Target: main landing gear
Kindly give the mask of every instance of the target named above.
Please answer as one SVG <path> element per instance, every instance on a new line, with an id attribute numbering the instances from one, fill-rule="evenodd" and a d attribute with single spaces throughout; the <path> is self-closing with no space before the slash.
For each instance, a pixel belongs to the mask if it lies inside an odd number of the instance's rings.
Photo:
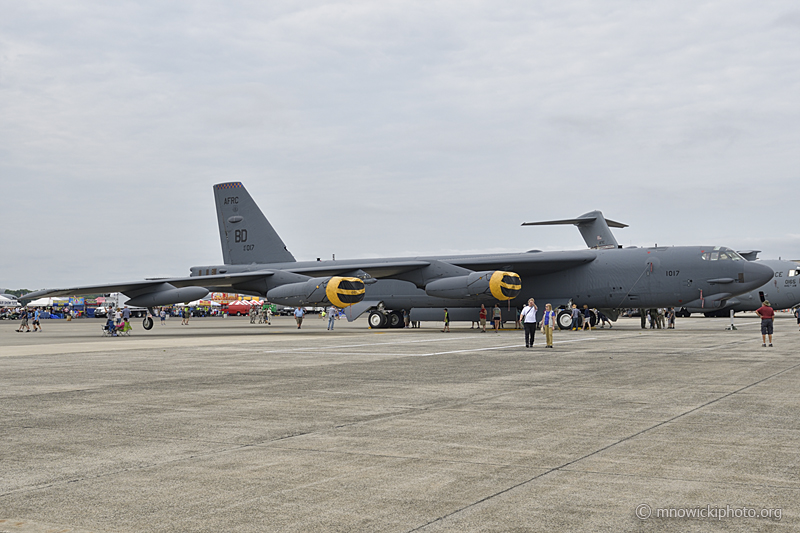
<path id="1" fill-rule="evenodd" d="M 556 322 L 560 330 L 571 329 L 572 322 L 571 311 L 565 310 L 560 310 L 556 318 Z"/>
<path id="2" fill-rule="evenodd" d="M 402 312 L 398 311 L 388 311 L 372 310 L 368 317 L 368 323 L 371 329 L 394 328 L 404 328 L 405 325 Z"/>

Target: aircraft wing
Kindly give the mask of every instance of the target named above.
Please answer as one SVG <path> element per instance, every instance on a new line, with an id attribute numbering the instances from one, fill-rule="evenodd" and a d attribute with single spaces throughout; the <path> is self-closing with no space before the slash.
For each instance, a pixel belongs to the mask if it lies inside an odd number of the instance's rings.
<path id="1" fill-rule="evenodd" d="M 151 287 L 155 288 L 167 283 L 177 288 L 193 286 L 204 287 L 212 286 L 217 287 L 231 287 L 235 284 L 248 282 L 257 279 L 261 279 L 274 273 L 270 271 L 259 271 L 257 272 L 235 273 L 222 275 L 208 276 L 195 276 L 175 278 L 158 278 L 112 284 L 84 286 L 55 289 L 46 289 L 26 294 L 23 300 L 31 300 L 44 297 L 79 296 L 84 295 L 117 292 L 127 293 L 132 292 L 147 292 L 142 290 Z"/>
<path id="2" fill-rule="evenodd" d="M 430 265 L 431 261 L 419 260 L 407 260 L 395 261 L 365 260 L 363 263 L 350 261 L 339 266 L 328 264 L 318 267 L 289 268 L 288 271 L 313 277 L 322 276 L 344 275 L 352 272 L 356 270 L 362 270 L 375 278 L 390 278 L 416 269 L 423 268 Z"/>
<path id="3" fill-rule="evenodd" d="M 542 275 L 569 269 L 594 261 L 597 256 L 596 252 L 592 250 L 577 250 L 575 251 L 551 252 L 529 252 L 525 253 L 469 256 L 461 256 L 451 259 L 443 259 L 443 261 L 465 268 L 476 271 L 497 269 L 498 270 L 512 271 L 524 276 Z"/>
<path id="4" fill-rule="evenodd" d="M 504 254 L 490 254 L 471 256 L 443 257 L 415 260 L 382 260 L 348 261 L 340 266 L 327 264 L 314 267 L 288 268 L 290 272 L 311 276 L 351 275 L 355 270 L 362 270 L 374 278 L 394 278 L 406 273 L 429 266 L 433 263 L 439 261 L 475 271 L 492 270 L 504 270 L 516 272 L 523 275 L 541 275 L 568 269 L 592 262 L 596 257 L 596 252 L 592 250 L 577 250 L 560 252 L 535 252 Z"/>

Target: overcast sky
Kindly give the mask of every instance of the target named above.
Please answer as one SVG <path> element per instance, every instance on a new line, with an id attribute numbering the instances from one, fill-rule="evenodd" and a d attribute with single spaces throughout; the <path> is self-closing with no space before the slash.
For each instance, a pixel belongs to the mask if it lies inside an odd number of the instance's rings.
<path id="1" fill-rule="evenodd" d="M 716 245 L 763 250 L 762 258 L 800 259 L 800 231 L 797 208 L 800 189 L 800 7 L 793 1 L 553 2 L 509 1 L 253 2 L 3 2 L 0 23 L 0 179 L 4 217 L 0 232 L 0 287 L 37 289 L 187 274 L 189 265 L 221 263 L 212 184 L 242 180 L 298 260 L 474 252 L 579 249 L 586 247 L 575 227 L 520 227 L 521 222 L 573 217 L 595 209 L 632 227 L 614 230 L 621 245 Z"/>

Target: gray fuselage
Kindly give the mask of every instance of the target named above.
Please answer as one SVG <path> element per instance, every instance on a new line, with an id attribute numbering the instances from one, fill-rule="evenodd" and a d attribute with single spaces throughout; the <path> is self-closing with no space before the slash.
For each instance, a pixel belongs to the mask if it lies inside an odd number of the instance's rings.
<path id="1" fill-rule="evenodd" d="M 582 250 L 558 252 L 528 252 L 513 254 L 491 254 L 468 256 L 446 256 L 403 258 L 383 258 L 371 262 L 439 261 L 474 270 L 496 269 L 517 272 L 522 278 L 522 292 L 510 303 L 514 306 L 523 306 L 529 297 L 558 306 L 570 301 L 603 309 L 701 306 L 706 308 L 718 307 L 733 296 L 751 291 L 773 278 L 773 272 L 769 267 L 742 259 L 727 248 L 696 246 Z M 367 284 L 365 302 L 382 302 L 387 309 L 409 309 L 417 307 L 474 307 L 481 304 L 493 304 L 498 302 L 489 296 L 483 299 L 447 299 L 428 296 L 423 289 L 409 282 L 395 279 L 381 279 Z M 270 271 L 307 272 L 312 268 L 317 275 L 331 275 L 358 271 L 368 260 L 348 260 L 192 267 L 192 276 L 200 276 L 204 273 L 229 273 Z M 264 296 L 270 288 L 270 276 L 235 286 L 235 291 Z"/>

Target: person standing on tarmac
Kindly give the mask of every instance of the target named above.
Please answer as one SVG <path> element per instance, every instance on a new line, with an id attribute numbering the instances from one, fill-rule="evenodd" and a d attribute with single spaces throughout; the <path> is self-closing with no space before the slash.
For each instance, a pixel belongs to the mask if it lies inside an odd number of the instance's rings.
<path id="1" fill-rule="evenodd" d="M 479 323 L 482 330 L 482 332 L 486 332 L 487 311 L 484 305 L 485 304 L 481 304 L 481 308 L 479 312 Z M 800 324 L 800 319 L 798 321 Z"/>
<path id="2" fill-rule="evenodd" d="M 442 332 L 450 332 L 449 322 L 450 322 L 449 312 L 447 308 L 444 308 L 444 326 Z"/>
<path id="3" fill-rule="evenodd" d="M 577 331 L 581 326 L 581 313 L 576 304 L 573 304 L 571 313 L 572 321 L 571 327 L 573 331 Z"/>
<path id="4" fill-rule="evenodd" d="M 22 332 L 22 327 L 26 328 L 26 332 L 30 332 L 29 319 L 30 314 L 27 308 L 22 308 L 20 315 L 21 322 L 19 328 L 15 331 Z"/>
<path id="5" fill-rule="evenodd" d="M 769 336 L 769 347 L 773 347 L 773 324 L 775 315 L 774 310 L 770 305 L 769 301 L 765 300 L 760 308 L 755 311 L 757 315 L 761 318 L 762 347 L 766 347 L 766 337 Z"/>
<path id="6" fill-rule="evenodd" d="M 658 329 L 664 329 L 666 328 L 665 317 L 665 309 L 663 308 L 658 308 L 657 311 L 657 316 L 658 320 L 657 325 L 658 325 Z"/>
<path id="7" fill-rule="evenodd" d="M 40 320 L 41 316 L 41 312 L 38 308 L 34 310 L 33 323 L 34 328 L 33 330 L 34 332 L 38 331 L 41 332 Z"/>
<path id="8" fill-rule="evenodd" d="M 583 323 L 582 330 L 587 330 L 591 331 L 591 311 L 586 303 L 583 307 Z"/>
<path id="9" fill-rule="evenodd" d="M 546 348 L 553 348 L 553 334 L 555 322 L 555 314 L 550 303 L 546 304 L 541 327 L 546 339 Z"/>
<path id="10" fill-rule="evenodd" d="M 327 330 L 334 330 L 334 322 L 338 314 L 338 310 L 335 306 L 331 305 L 327 310 L 328 318 L 328 325 Z"/>
<path id="11" fill-rule="evenodd" d="M 520 315 L 524 328 L 526 348 L 533 347 L 534 343 L 535 333 L 537 326 L 537 316 L 536 316 L 538 309 L 533 298 L 529 298 L 527 305 L 523 309 Z"/>
<path id="12" fill-rule="evenodd" d="M 297 307 L 294 312 L 294 314 L 297 324 L 297 329 L 301 329 L 301 327 L 305 313 L 305 309 L 301 307 Z"/>
<path id="13" fill-rule="evenodd" d="M 493 320 L 495 332 L 498 332 L 500 328 L 501 318 L 502 318 L 501 311 L 498 304 L 495 304 L 493 311 Z"/>

